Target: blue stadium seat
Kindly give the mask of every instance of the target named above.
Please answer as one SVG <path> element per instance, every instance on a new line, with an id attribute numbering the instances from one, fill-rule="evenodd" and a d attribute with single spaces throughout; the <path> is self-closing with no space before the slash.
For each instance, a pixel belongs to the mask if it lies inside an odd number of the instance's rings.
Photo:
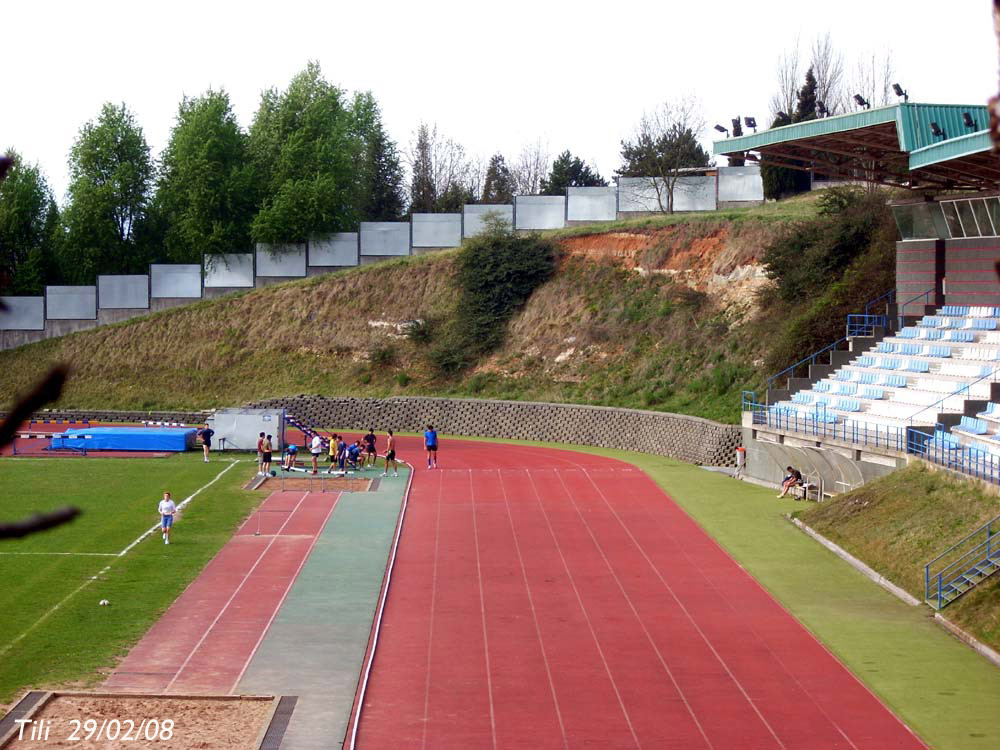
<path id="1" fill-rule="evenodd" d="M 984 435 L 989 431 L 985 421 L 974 417 L 962 416 L 959 427 L 962 431 L 978 435 Z"/>

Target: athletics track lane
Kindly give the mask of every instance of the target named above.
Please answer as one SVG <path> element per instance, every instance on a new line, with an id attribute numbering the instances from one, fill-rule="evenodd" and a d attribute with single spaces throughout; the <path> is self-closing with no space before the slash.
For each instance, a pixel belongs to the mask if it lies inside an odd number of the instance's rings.
<path id="1" fill-rule="evenodd" d="M 291 492 L 273 492 L 116 668 L 103 685 L 106 689 L 129 692 L 226 694 L 232 692 L 338 501 L 339 493 Z M 177 528 L 179 538 L 183 533 L 183 517 Z"/>
<path id="2" fill-rule="evenodd" d="M 626 463 L 565 451 L 449 441 L 442 446 L 441 470 L 417 468 L 358 732 L 358 748 L 629 748 L 774 748 L 792 750 L 880 750 L 920 748 L 924 745 L 644 474 Z"/>

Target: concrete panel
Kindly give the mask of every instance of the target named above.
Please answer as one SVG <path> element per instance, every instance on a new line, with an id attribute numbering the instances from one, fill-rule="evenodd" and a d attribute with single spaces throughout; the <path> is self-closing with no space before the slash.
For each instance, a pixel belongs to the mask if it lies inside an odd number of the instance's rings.
<path id="1" fill-rule="evenodd" d="M 613 186 L 607 187 L 571 187 L 567 189 L 567 221 L 613 221 L 617 215 L 617 189 Z"/>
<path id="2" fill-rule="evenodd" d="M 410 224 L 406 222 L 362 222 L 360 226 L 360 254 L 370 256 L 406 256 L 410 254 Z"/>
<path id="3" fill-rule="evenodd" d="M 249 253 L 244 254 L 226 254 L 215 256 L 206 256 L 204 260 L 205 268 L 205 277 L 204 284 L 205 288 L 225 288 L 229 290 L 254 287 L 254 255 Z"/>
<path id="4" fill-rule="evenodd" d="M 149 275 L 100 275 L 98 279 L 98 301 L 99 309 L 149 309 Z"/>
<path id="5" fill-rule="evenodd" d="M 412 248 L 441 248 L 458 247 L 462 240 L 462 214 L 413 214 L 411 219 L 412 225 Z"/>
<path id="6" fill-rule="evenodd" d="M 97 286 L 47 286 L 45 290 L 46 304 L 46 319 L 51 320 L 93 320 L 97 318 Z"/>
<path id="7" fill-rule="evenodd" d="M 199 299 L 202 295 L 202 275 L 201 268 L 196 264 L 151 264 L 150 269 L 151 297 L 155 299 L 172 298 Z"/>
<path id="8" fill-rule="evenodd" d="M 666 210 L 668 203 L 667 191 L 663 181 L 657 178 L 619 178 L 619 212 L 657 212 Z M 695 211 L 716 210 L 715 176 L 687 176 L 678 178 L 674 187 L 674 211 Z"/>
<path id="9" fill-rule="evenodd" d="M 277 245 L 258 243 L 256 247 L 256 277 L 272 277 L 299 278 L 306 276 L 306 243 L 300 243 Z"/>
<path id="10" fill-rule="evenodd" d="M 6 307 L 0 311 L 0 330 L 27 331 L 42 331 L 45 327 L 45 297 L 26 297 L 0 296 L 0 301 Z"/>
<path id="11" fill-rule="evenodd" d="M 335 233 L 323 238 L 314 238 L 309 241 L 308 248 L 308 267 L 340 267 L 355 266 L 359 264 L 359 232 Z"/>
<path id="12" fill-rule="evenodd" d="M 464 238 L 477 236 L 484 228 L 483 218 L 489 214 L 495 214 L 505 221 L 512 227 L 514 223 L 514 206 L 510 204 L 476 204 L 463 206 L 463 228 Z"/>
<path id="13" fill-rule="evenodd" d="M 752 165 L 739 167 L 723 167 L 718 169 L 718 202 L 748 202 L 764 200 L 763 189 L 759 166 Z"/>
<path id="14" fill-rule="evenodd" d="M 540 230 L 561 228 L 565 226 L 566 210 L 566 196 L 515 196 L 515 228 L 522 230 Z"/>

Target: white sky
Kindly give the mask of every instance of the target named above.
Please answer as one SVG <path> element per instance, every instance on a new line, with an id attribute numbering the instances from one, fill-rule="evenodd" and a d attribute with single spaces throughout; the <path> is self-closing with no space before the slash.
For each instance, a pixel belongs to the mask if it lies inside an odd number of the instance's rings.
<path id="1" fill-rule="evenodd" d="M 642 112 L 669 98 L 693 93 L 700 99 L 709 129 L 704 135 L 706 145 L 715 135 L 710 126 L 738 115 L 754 115 L 765 125 L 778 54 L 800 36 L 805 49 L 817 32 L 829 31 L 844 52 L 849 73 L 857 56 L 891 52 L 897 79 L 917 102 L 982 103 L 997 90 L 997 49 L 988 0 L 840 0 L 836 3 L 799 0 L 689 2 L 685 0 L 577 2 L 465 1 L 310 3 L 291 0 L 280 2 L 39 2 L 7 3 L 0 46 L 0 148 L 12 147 L 42 167 L 61 203 L 68 183 L 66 155 L 82 123 L 97 116 L 103 101 L 125 102 L 136 114 L 155 156 L 165 146 L 181 96 L 198 94 L 210 87 L 227 89 L 243 127 L 249 126 L 263 88 L 284 86 L 311 58 L 319 61 L 328 80 L 349 91 L 370 89 L 379 101 L 389 132 L 404 150 L 420 120 L 438 123 L 440 131 L 484 158 L 499 150 L 511 160 L 525 143 L 541 137 L 553 155 L 566 148 L 595 165 L 607 179 L 618 165 L 619 140 L 629 135 Z"/>

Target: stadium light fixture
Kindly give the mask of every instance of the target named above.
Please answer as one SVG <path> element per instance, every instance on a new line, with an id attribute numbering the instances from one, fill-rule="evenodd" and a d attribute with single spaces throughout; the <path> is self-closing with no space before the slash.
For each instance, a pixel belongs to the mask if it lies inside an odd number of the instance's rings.
<path id="1" fill-rule="evenodd" d="M 755 118 L 750 116 L 744 117 L 744 122 L 745 126 L 751 128 L 756 133 L 757 124 Z"/>
<path id="2" fill-rule="evenodd" d="M 824 102 L 818 99 L 816 103 L 817 114 L 821 117 L 829 115 L 829 111 L 828 111 Z"/>
<path id="3" fill-rule="evenodd" d="M 732 133 L 733 137 L 738 137 L 743 135 L 740 117 L 731 118 L 732 129 Z"/>
<path id="4" fill-rule="evenodd" d="M 963 123 L 966 127 L 972 129 L 977 127 L 977 124 L 974 120 L 969 112 L 966 111 L 962 113 Z"/>
<path id="5" fill-rule="evenodd" d="M 715 131 L 727 133 L 726 134 L 727 139 L 729 136 L 729 130 L 720 124 L 716 124 L 714 127 Z"/>
<path id="6" fill-rule="evenodd" d="M 861 94 L 854 94 L 853 98 L 857 105 L 862 107 L 866 109 L 870 109 L 870 102 L 866 100 Z"/>
<path id="7" fill-rule="evenodd" d="M 930 124 L 930 129 L 933 136 L 938 137 L 945 136 L 945 133 L 938 123 L 931 121 Z"/>
<path id="8" fill-rule="evenodd" d="M 894 92 L 897 97 L 902 97 L 905 103 L 908 101 L 908 92 L 903 89 L 899 83 L 893 83 L 892 86 Z"/>

